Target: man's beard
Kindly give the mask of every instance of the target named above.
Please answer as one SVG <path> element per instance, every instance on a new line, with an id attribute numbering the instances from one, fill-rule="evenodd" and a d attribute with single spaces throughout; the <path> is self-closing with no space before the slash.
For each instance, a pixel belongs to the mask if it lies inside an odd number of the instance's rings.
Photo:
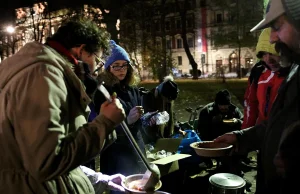
<path id="1" fill-rule="evenodd" d="M 290 49 L 286 44 L 281 42 L 277 42 L 275 45 L 275 48 L 278 53 L 280 53 L 280 62 L 279 62 L 281 67 L 287 67 L 291 66 L 291 64 L 295 62 L 298 63 L 300 62 L 300 55 Z"/>

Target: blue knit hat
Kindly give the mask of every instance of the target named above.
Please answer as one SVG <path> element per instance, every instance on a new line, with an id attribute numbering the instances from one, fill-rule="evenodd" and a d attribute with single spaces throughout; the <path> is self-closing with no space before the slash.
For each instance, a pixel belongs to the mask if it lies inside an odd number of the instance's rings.
<path id="1" fill-rule="evenodd" d="M 110 41 L 111 54 L 108 57 L 107 55 L 106 61 L 104 65 L 105 69 L 109 68 L 109 66 L 113 63 L 118 60 L 124 60 L 130 62 L 129 56 L 127 52 L 120 46 L 115 43 L 115 41 L 111 40 Z"/>

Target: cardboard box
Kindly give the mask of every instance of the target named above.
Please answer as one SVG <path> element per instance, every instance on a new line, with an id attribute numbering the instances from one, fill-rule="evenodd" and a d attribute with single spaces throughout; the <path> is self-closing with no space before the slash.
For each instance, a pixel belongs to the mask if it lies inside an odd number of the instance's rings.
<path id="1" fill-rule="evenodd" d="M 160 170 L 161 176 L 166 175 L 179 169 L 178 159 L 179 160 L 192 156 L 188 154 L 173 154 L 175 155 L 168 156 L 164 158 L 150 162 L 156 164 Z M 168 138 L 160 138 L 162 139 L 158 139 L 154 147 L 154 149 L 152 152 L 152 153 L 156 153 L 158 151 L 164 150 L 168 152 L 175 152 L 177 151 L 182 139 Z"/>

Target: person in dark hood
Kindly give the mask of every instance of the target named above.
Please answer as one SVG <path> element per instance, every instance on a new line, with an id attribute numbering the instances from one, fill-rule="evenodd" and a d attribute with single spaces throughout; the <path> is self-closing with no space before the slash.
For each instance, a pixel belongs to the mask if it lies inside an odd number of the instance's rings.
<path id="1" fill-rule="evenodd" d="M 156 125 L 148 126 L 147 129 L 143 130 L 143 135 L 145 143 L 154 143 L 159 138 L 168 138 L 172 136 L 174 132 L 175 117 L 174 106 L 174 101 L 177 99 L 179 91 L 178 87 L 174 80 L 172 76 L 166 76 L 163 82 L 156 87 L 150 90 L 150 91 L 144 88 L 139 88 L 142 95 L 142 105 L 146 113 L 147 112 L 161 112 L 166 111 L 169 115 L 169 120 L 166 124 L 162 125 Z"/>
<path id="2" fill-rule="evenodd" d="M 215 101 L 208 104 L 201 110 L 199 114 L 198 125 L 198 132 L 199 130 L 201 140 L 206 141 L 210 141 L 223 134 L 230 131 L 240 129 L 243 118 L 243 114 L 238 107 L 231 103 L 231 96 L 228 90 L 225 89 L 220 91 L 216 94 Z"/>
<path id="3" fill-rule="evenodd" d="M 262 177 L 261 181 L 262 187 L 258 193 L 269 194 L 278 194 L 295 193 L 298 189 L 297 180 L 299 180 L 298 175 L 295 177 L 293 172 L 299 172 L 299 165 L 294 165 L 293 160 L 299 161 L 299 151 L 292 152 L 294 148 L 299 147 L 299 127 L 297 126 L 300 116 L 299 95 L 300 97 L 300 72 L 299 68 L 300 60 L 300 19 L 299 15 L 300 11 L 300 0 L 271 0 L 269 10 L 264 19 L 250 31 L 254 31 L 271 27 L 270 42 L 276 44 L 275 47 L 280 54 L 281 60 L 280 65 L 286 67 L 290 66 L 290 71 L 280 87 L 271 111 L 267 120 L 256 126 L 225 134 L 217 138 L 215 142 L 223 142 L 235 145 L 239 153 L 255 150 L 261 150 Z"/>
<path id="4" fill-rule="evenodd" d="M 129 55 L 122 47 L 118 45 L 112 40 L 110 42 L 111 54 L 106 57 L 105 68 L 104 72 L 99 75 L 98 78 L 99 83 L 103 83 L 110 94 L 116 93 L 124 109 L 127 116 L 125 121 L 138 144 L 141 150 L 145 152 L 144 144 L 141 133 L 142 125 L 140 118 L 145 111 L 141 105 L 141 99 L 139 91 L 136 86 L 139 81 L 139 79 L 130 63 Z M 132 146 L 126 135 L 120 126 L 116 127 L 117 140 L 104 150 L 103 151 L 100 156 L 100 168 L 102 173 L 109 173 L 118 172 L 123 174 L 126 176 L 133 174 L 145 173 L 146 169 L 144 165 Z M 102 93 L 96 90 L 94 97 L 95 110 L 100 110 L 99 108 L 106 100 Z"/>
<path id="5" fill-rule="evenodd" d="M 243 118 L 243 114 L 238 107 L 231 103 L 231 96 L 228 90 L 224 89 L 217 92 L 215 97 L 215 101 L 210 103 L 203 107 L 199 114 L 198 125 L 198 130 L 201 141 L 211 141 L 221 135 L 227 132 L 235 130 L 239 130 L 241 126 Z M 225 173 L 232 173 L 240 175 L 240 171 L 234 166 L 239 163 L 237 158 L 232 159 L 224 158 L 217 161 L 222 164 L 218 170 Z M 208 168 L 213 166 L 211 158 L 202 158 Z"/>

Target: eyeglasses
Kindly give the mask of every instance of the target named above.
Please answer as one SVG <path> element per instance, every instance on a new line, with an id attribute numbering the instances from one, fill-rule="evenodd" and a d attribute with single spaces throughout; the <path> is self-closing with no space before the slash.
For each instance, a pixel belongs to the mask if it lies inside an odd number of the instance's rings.
<path id="1" fill-rule="evenodd" d="M 125 70 L 127 70 L 129 65 L 126 63 L 126 64 L 119 66 L 111 66 L 112 69 L 116 71 Z"/>
<path id="2" fill-rule="evenodd" d="M 93 53 L 95 57 L 95 61 L 97 66 L 101 66 L 101 67 L 105 64 L 103 60 L 95 53 Z"/>

